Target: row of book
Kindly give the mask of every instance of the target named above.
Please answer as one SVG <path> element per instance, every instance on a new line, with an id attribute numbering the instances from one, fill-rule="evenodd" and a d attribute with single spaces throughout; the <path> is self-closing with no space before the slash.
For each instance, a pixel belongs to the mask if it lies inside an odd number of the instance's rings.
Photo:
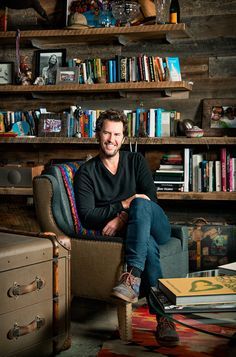
<path id="1" fill-rule="evenodd" d="M 185 192 L 236 192 L 236 156 L 226 148 L 222 147 L 219 151 L 218 160 L 208 160 L 204 158 L 206 154 L 200 153 L 193 153 L 192 148 L 185 148 L 183 154 L 164 154 L 160 162 L 160 166 L 154 173 L 154 182 L 158 191 L 172 192 L 176 192 L 180 191 Z"/>
<path id="2" fill-rule="evenodd" d="M 187 192 L 191 191 L 204 192 L 222 192 L 236 192 L 236 157 L 225 147 L 221 147 L 219 153 L 218 160 L 210 160 L 204 159 L 204 155 L 202 153 L 198 154 L 193 154 L 192 148 L 184 148 L 184 191 Z"/>
<path id="3" fill-rule="evenodd" d="M 143 55 L 128 57 L 120 55 L 117 55 L 113 58 L 108 59 L 94 58 L 82 60 L 77 58 L 68 60 L 68 67 L 77 67 L 79 72 L 78 81 L 81 84 L 90 83 L 88 84 L 105 82 L 109 83 L 124 82 L 136 82 L 145 81 L 149 82 L 170 81 L 181 81 L 182 79 L 181 75 L 180 62 L 178 57 L 167 57 L 163 58 L 158 56 L 149 56 L 143 53 Z"/>
<path id="4" fill-rule="evenodd" d="M 148 110 L 142 108 L 138 108 L 135 110 L 124 110 L 128 120 L 128 137 L 166 137 L 175 136 L 176 134 L 177 123 L 180 118 L 180 113 L 175 111 L 166 111 L 161 108 L 152 108 Z M 0 133 L 8 132 L 12 130 L 16 132 L 19 135 L 38 135 L 38 128 L 41 114 L 47 113 L 46 109 L 39 109 L 39 110 L 19 112 L 7 111 L 0 112 Z M 67 127 L 67 131 L 62 134 L 69 137 L 76 135 L 80 137 L 94 137 L 95 135 L 94 129 L 96 120 L 98 117 L 101 111 L 100 109 L 92 110 L 84 110 L 80 109 L 76 106 L 71 106 L 69 110 L 65 112 L 62 120 L 66 120 L 65 126 Z M 54 119 L 56 121 L 56 113 Z"/>

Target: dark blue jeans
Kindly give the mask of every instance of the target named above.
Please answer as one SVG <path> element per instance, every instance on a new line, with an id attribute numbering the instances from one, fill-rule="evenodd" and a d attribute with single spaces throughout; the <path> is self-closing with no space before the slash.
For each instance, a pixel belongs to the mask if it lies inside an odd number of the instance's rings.
<path id="1" fill-rule="evenodd" d="M 168 219 L 163 210 L 160 206 L 152 201 L 141 198 L 135 198 L 130 205 L 128 223 L 125 242 L 125 259 L 128 266 L 136 267 L 143 272 L 141 277 L 144 288 L 144 292 L 148 293 L 150 286 L 156 286 L 157 279 L 162 277 L 162 272 L 160 262 L 159 245 L 164 244 L 170 240 L 171 228 Z"/>

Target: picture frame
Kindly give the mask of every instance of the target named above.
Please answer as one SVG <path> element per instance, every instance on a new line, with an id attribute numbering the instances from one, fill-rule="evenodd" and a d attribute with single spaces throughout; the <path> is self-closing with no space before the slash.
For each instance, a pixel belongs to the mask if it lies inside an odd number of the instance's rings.
<path id="1" fill-rule="evenodd" d="M 14 62 L 0 62 L 0 85 L 9 84 L 13 84 L 14 80 Z"/>
<path id="2" fill-rule="evenodd" d="M 67 84 L 78 83 L 78 67 L 59 67 L 57 71 L 57 73 L 56 84 Z"/>
<path id="3" fill-rule="evenodd" d="M 57 70 L 61 67 L 65 67 L 66 63 L 66 49 L 49 49 L 45 50 L 40 50 L 36 51 L 36 69 L 35 73 L 36 77 L 42 77 L 44 80 L 44 84 L 47 85 L 54 85 L 56 84 L 57 74 Z"/>
<path id="4" fill-rule="evenodd" d="M 66 114 L 60 113 L 43 113 L 45 114 L 40 114 L 39 118 L 38 131 L 38 136 L 41 137 L 67 137 L 67 118 Z"/>
<path id="5" fill-rule="evenodd" d="M 225 98 L 221 99 L 203 99 L 203 104 L 202 129 L 204 130 L 204 136 L 213 136 L 217 137 L 222 136 L 236 136 L 236 99 L 232 98 Z"/>

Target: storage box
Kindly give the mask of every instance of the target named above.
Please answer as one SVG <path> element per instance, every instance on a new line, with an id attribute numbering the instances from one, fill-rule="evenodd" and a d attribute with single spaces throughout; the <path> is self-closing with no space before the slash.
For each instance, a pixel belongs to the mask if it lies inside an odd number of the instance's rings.
<path id="1" fill-rule="evenodd" d="M 201 222 L 197 222 L 194 224 L 184 226 L 184 229 L 189 238 L 188 247 L 189 245 L 189 271 L 192 272 L 201 270 L 216 269 L 219 265 L 234 261 L 236 254 L 236 225 L 229 225 L 213 224 Z"/>
<path id="2" fill-rule="evenodd" d="M 59 242 L 54 234 L 45 234 L 40 237 L 32 234 L 27 235 L 2 232 L 0 234 L 0 313 L 0 355 L 5 357 L 12 356 L 33 357 L 40 356 L 48 356 L 56 353 L 63 349 L 65 344 L 69 344 L 69 330 L 70 282 L 69 250 Z"/>

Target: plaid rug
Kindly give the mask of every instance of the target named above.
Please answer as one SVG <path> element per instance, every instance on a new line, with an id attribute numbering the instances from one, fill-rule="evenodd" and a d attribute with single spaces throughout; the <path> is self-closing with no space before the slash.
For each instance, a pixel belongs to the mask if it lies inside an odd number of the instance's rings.
<path id="1" fill-rule="evenodd" d="M 230 357 L 236 355 L 236 345 L 231 346 L 228 339 L 217 337 L 204 333 L 195 330 L 179 324 L 175 324 L 180 337 L 180 344 L 175 347 L 166 347 L 159 345 L 156 341 L 154 334 L 156 327 L 156 320 L 154 315 L 150 315 L 146 305 L 143 305 L 133 312 L 133 319 L 132 323 L 133 329 L 133 338 L 132 342 L 123 342 L 116 336 L 115 338 L 105 342 L 98 354 L 97 357 L 141 357 L 145 356 L 150 357 L 168 356 L 183 357 L 191 357 L 210 356 L 219 357 L 226 356 Z M 195 326 L 204 330 L 224 335 L 231 336 L 236 332 L 235 323 L 232 326 L 220 324 L 211 324 L 209 319 L 196 320 L 187 316 L 189 315 L 174 315 L 173 317 L 190 326 Z M 217 319 L 217 314 L 214 314 L 214 318 Z"/>

